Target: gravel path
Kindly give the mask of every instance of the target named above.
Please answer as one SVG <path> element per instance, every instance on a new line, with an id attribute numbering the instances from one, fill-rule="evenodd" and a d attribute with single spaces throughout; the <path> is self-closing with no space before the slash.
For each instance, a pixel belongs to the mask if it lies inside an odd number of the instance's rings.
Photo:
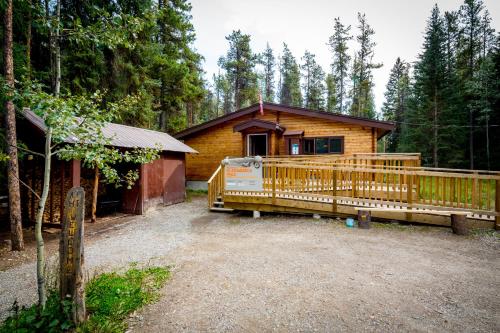
<path id="1" fill-rule="evenodd" d="M 191 226 L 190 220 L 206 213 L 206 207 L 198 201 L 167 207 L 163 207 L 149 213 L 144 217 L 140 216 L 123 219 L 125 223 L 113 224 L 107 228 L 100 228 L 99 231 L 93 231 L 91 227 L 86 233 L 85 254 L 85 264 L 88 277 L 99 272 L 114 270 L 122 268 L 133 262 L 154 262 L 159 257 L 163 256 L 180 245 L 190 241 L 192 237 L 190 232 Z M 20 305 L 28 305 L 36 302 L 36 266 L 33 261 L 5 271 L 0 271 L 0 320 L 5 318 L 13 303 L 16 299 Z M 57 239 L 53 239 L 45 246 L 50 254 L 57 250 Z M 54 270 L 56 257 L 52 255 L 49 259 L 51 263 L 49 269 Z"/>
<path id="2" fill-rule="evenodd" d="M 466 238 L 453 235 L 447 228 L 409 227 L 382 225 L 368 230 L 348 229 L 334 220 L 324 219 L 318 221 L 308 217 L 265 215 L 257 221 L 248 216 L 207 213 L 204 198 L 196 198 L 191 202 L 163 208 L 145 217 L 138 217 L 87 238 L 86 251 L 87 268 L 99 271 L 121 268 L 131 262 L 173 265 L 172 277 L 163 289 L 160 300 L 138 312 L 129 321 L 132 332 L 246 331 L 251 332 L 274 331 L 286 332 L 291 331 L 441 331 L 500 332 L 500 280 L 499 237 Z M 27 264 L 0 273 L 0 313 L 4 313 L 16 297 L 25 305 L 35 300 L 34 264 Z"/>

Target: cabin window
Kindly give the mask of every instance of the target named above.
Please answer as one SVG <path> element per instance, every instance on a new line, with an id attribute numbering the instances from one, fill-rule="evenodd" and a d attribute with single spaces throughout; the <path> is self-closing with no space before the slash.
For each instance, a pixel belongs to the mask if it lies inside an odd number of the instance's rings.
<path id="1" fill-rule="evenodd" d="M 303 141 L 304 147 L 303 154 L 343 154 L 343 137 L 320 137 L 318 138 L 304 138 Z"/>
<path id="2" fill-rule="evenodd" d="M 314 139 L 304 139 L 304 154 L 314 154 Z"/>

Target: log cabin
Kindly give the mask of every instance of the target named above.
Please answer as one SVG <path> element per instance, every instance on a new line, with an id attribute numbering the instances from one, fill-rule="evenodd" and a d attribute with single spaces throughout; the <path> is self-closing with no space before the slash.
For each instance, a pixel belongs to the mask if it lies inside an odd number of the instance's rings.
<path id="1" fill-rule="evenodd" d="M 189 155 L 186 159 L 186 177 L 189 188 L 206 188 L 206 182 L 214 172 L 225 157 L 296 155 L 310 155 L 325 154 L 350 155 L 361 153 L 377 153 L 377 141 L 395 128 L 394 123 L 321 111 L 264 102 L 261 109 L 260 104 L 256 104 L 225 115 L 174 134 L 173 136 L 199 152 L 195 155 Z"/>
<path id="2" fill-rule="evenodd" d="M 101 216 L 114 212 L 119 212 L 131 214 L 142 214 L 157 205 L 168 205 L 184 201 L 186 196 L 185 185 L 185 159 L 187 154 L 196 153 L 195 150 L 165 133 L 146 129 L 111 123 L 106 123 L 102 130 L 103 134 L 111 140 L 111 145 L 117 149 L 124 150 L 139 148 L 160 148 L 160 157 L 152 162 L 147 164 L 123 163 L 115 166 L 120 174 L 124 174 L 129 170 L 139 170 L 139 178 L 130 190 L 123 186 L 117 188 L 112 184 L 107 184 L 103 181 L 99 182 L 97 214 Z M 85 191 L 85 211 L 87 218 L 90 213 L 91 195 L 94 182 L 94 170 L 85 167 L 78 160 L 64 161 L 53 157 L 52 161 L 50 190 L 43 220 L 46 225 L 59 225 L 62 219 L 64 198 L 71 187 L 82 186 Z M 46 127 L 44 121 L 29 109 L 25 109 L 17 127 L 19 139 L 35 152 L 43 152 Z M 43 158 L 33 154 L 24 154 L 20 161 L 20 177 L 23 182 L 31 187 L 37 193 L 41 193 L 44 165 Z M 22 190 L 22 206 L 24 222 L 29 224 L 34 222 L 38 198 L 23 185 Z"/>

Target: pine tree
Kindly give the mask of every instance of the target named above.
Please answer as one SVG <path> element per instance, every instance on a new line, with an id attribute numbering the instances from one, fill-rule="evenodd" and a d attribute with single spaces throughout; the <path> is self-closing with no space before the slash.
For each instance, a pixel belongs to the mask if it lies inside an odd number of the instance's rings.
<path id="1" fill-rule="evenodd" d="M 387 143 L 386 150 L 388 152 L 394 152 L 398 151 L 398 144 L 400 140 L 401 132 L 401 127 L 405 117 L 410 91 L 409 64 L 402 60 L 398 57 L 390 73 L 389 80 L 387 84 L 385 95 L 385 101 L 382 108 L 382 112 L 384 120 L 395 122 L 395 128 L 385 139 Z"/>
<path id="2" fill-rule="evenodd" d="M 475 98 L 470 88 L 473 84 L 473 77 L 475 72 L 478 68 L 479 63 L 478 61 L 481 54 L 481 12 L 484 6 L 482 0 L 465 0 L 463 5 L 460 8 L 460 20 L 462 24 L 463 33 L 459 58 L 459 66 L 461 73 L 461 80 L 465 86 L 466 92 L 464 97 L 466 108 L 468 112 L 469 140 L 468 153 L 469 151 L 469 167 L 474 170 L 475 150 L 475 145 L 474 141 L 475 137 L 474 128 L 478 111 L 475 107 Z"/>
<path id="3" fill-rule="evenodd" d="M 302 106 L 302 98 L 300 86 L 300 70 L 295 58 L 291 52 L 288 47 L 284 42 L 283 54 L 281 58 L 280 79 L 281 79 L 280 96 L 280 103 L 285 105 L 296 106 Z"/>
<path id="4" fill-rule="evenodd" d="M 462 145 L 459 127 L 462 120 L 455 108 L 453 96 L 450 92 L 453 87 L 453 82 L 447 74 L 447 55 L 445 31 L 443 19 L 440 15 L 439 8 L 434 6 L 426 28 L 423 50 L 415 66 L 415 81 L 413 89 L 414 98 L 410 105 L 411 110 L 405 120 L 408 124 L 404 129 L 404 142 L 402 150 L 409 151 L 421 151 L 424 164 L 440 167 L 442 160 L 449 165 L 459 164 L 462 158 L 463 145 Z"/>
<path id="5" fill-rule="evenodd" d="M 225 57 L 221 57 L 219 61 L 221 67 L 225 69 L 229 81 L 233 87 L 234 99 L 234 106 L 236 110 L 257 101 L 257 76 L 254 70 L 255 65 L 257 61 L 257 57 L 252 51 L 250 47 L 250 35 L 242 34 L 239 29 L 226 37 L 229 43 L 229 49 Z"/>
<path id="6" fill-rule="evenodd" d="M 5 83 L 8 88 L 6 95 L 2 98 L 5 102 L 5 126 L 8 160 L 7 173 L 9 204 L 9 215 L 11 234 L 11 250 L 16 251 L 20 251 L 24 250 L 24 245 L 21 214 L 21 202 L 19 176 L 19 170 L 17 146 L 16 122 L 15 109 L 13 99 L 15 81 L 14 76 L 13 49 L 13 0 L 7 0 L 4 15 L 4 29 L 3 58 Z"/>
<path id="7" fill-rule="evenodd" d="M 268 43 L 262 57 L 262 63 L 264 67 L 264 89 L 263 100 L 267 102 L 274 102 L 275 88 L 274 75 L 276 63 L 275 65 L 275 58 L 272 50 Z"/>
<path id="8" fill-rule="evenodd" d="M 328 44 L 332 53 L 333 63 L 332 61 L 331 69 L 336 90 L 336 97 L 335 95 L 336 104 L 332 109 L 328 108 L 329 111 L 333 111 L 341 113 L 347 113 L 347 81 L 349 73 L 349 65 L 351 57 L 348 53 L 348 47 L 347 43 L 352 39 L 350 32 L 351 26 L 345 26 L 340 22 L 340 18 L 335 18 L 334 31 L 333 35 L 330 36 Z"/>
<path id="9" fill-rule="evenodd" d="M 315 59 L 315 55 L 306 50 L 304 56 L 302 57 L 303 65 L 301 65 L 303 81 L 304 81 L 302 86 L 304 94 L 304 107 L 317 110 L 324 109 L 324 85 L 325 75 L 320 65 L 318 65 Z"/>
<path id="10" fill-rule="evenodd" d="M 337 112 L 337 92 L 334 75 L 330 74 L 327 74 L 325 82 L 327 96 L 326 97 L 326 110 L 329 112 Z"/>
<path id="11" fill-rule="evenodd" d="M 372 39 L 375 32 L 367 22 L 365 14 L 358 13 L 359 26 L 358 24 L 359 34 L 356 39 L 359 44 L 359 47 L 353 67 L 353 84 L 352 97 L 351 114 L 357 116 L 372 118 L 374 118 L 375 114 L 372 89 L 374 84 L 373 83 L 372 70 L 382 67 L 382 64 L 373 63 L 374 52 L 374 48 L 376 44 Z"/>

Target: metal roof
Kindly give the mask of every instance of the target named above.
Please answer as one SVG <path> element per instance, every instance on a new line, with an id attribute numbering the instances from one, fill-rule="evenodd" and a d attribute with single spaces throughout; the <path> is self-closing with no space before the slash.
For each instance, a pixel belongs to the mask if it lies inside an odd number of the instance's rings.
<path id="1" fill-rule="evenodd" d="M 166 133 L 152 130 L 112 123 L 106 123 L 102 129 L 104 136 L 110 139 L 113 146 L 127 148 L 155 148 L 159 147 L 163 151 L 168 151 L 190 153 L 197 153 L 197 151 L 176 139 Z M 44 120 L 28 109 L 24 109 L 23 114 L 27 120 L 44 132 L 45 132 L 46 128 Z M 73 143 L 72 137 L 64 140 L 69 143 Z"/>

